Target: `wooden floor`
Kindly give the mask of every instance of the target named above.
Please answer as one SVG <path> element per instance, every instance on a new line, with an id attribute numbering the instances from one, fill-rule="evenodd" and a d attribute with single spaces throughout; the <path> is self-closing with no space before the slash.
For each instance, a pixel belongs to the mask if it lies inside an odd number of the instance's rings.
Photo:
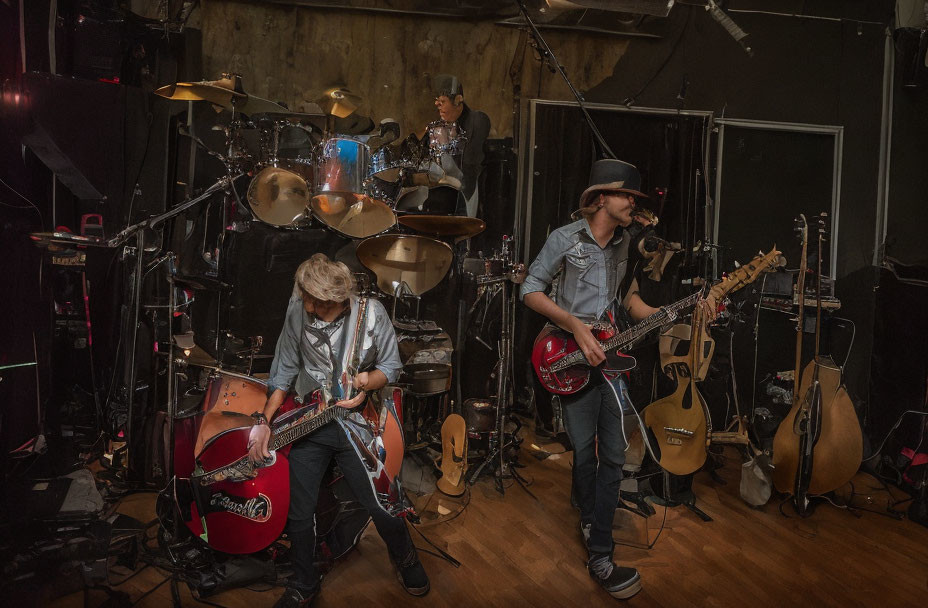
<path id="1" fill-rule="evenodd" d="M 630 606 L 784 606 L 788 605 L 863 606 L 928 606 L 928 528 L 868 512 L 855 514 L 822 504 L 809 519 L 787 518 L 778 511 L 776 498 L 759 510 L 750 507 L 739 498 L 740 458 L 734 450 L 726 452 L 726 466 L 719 471 L 726 484 L 715 483 L 706 472 L 697 474 L 694 486 L 699 506 L 714 520 L 705 523 L 683 507 L 668 508 L 663 533 L 652 549 L 617 547 L 617 560 L 640 570 L 644 590 L 626 603 Z M 521 457 L 536 500 L 514 485 L 501 497 L 487 480 L 474 486 L 468 507 L 451 521 L 445 521 L 459 511 L 463 501 L 436 496 L 418 499 L 424 518 L 419 530 L 461 562 L 460 569 L 426 553 L 421 556 L 431 580 L 431 592 L 424 598 L 411 598 L 398 584 L 388 562 L 385 546 L 371 527 L 362 538 L 358 548 L 328 573 L 318 607 L 355 606 L 612 606 L 617 603 L 591 580 L 585 568 L 585 551 L 580 542 L 575 511 L 569 506 L 570 452 L 538 461 L 527 439 Z M 278 588 L 262 592 L 240 589 L 207 598 L 226 607 L 258 608 L 272 605 L 282 591 Z M 657 514 L 645 520 L 619 510 L 624 529 L 615 531 L 617 539 L 657 535 L 665 507 L 655 506 Z M 890 498 L 875 479 L 858 473 L 855 504 L 882 511 Z M 135 600 L 164 579 L 165 574 L 151 567 L 120 587 Z M 143 520 L 153 516 L 153 499 L 149 494 L 126 498 L 120 510 Z M 165 584 L 145 598 L 139 606 L 170 606 L 169 585 Z M 80 594 L 58 600 L 57 606 L 83 606 Z M 184 606 L 201 606 L 180 586 Z M 91 595 L 89 605 L 100 605 L 105 595 Z M 546 444 L 547 452 L 559 451 L 560 444 Z M 419 535 L 412 533 L 418 547 L 427 546 Z"/>

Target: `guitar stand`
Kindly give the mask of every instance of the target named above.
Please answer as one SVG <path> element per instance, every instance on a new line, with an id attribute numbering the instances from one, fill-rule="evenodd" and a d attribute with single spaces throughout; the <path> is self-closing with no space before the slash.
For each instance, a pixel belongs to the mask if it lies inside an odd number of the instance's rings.
<path id="1" fill-rule="evenodd" d="M 695 505 L 696 498 L 692 491 L 688 492 L 689 496 L 684 500 L 671 497 L 670 486 L 670 473 L 662 470 L 663 480 L 664 497 L 655 499 L 656 503 L 669 507 L 684 506 L 703 521 L 708 522 L 714 521 L 711 517 Z"/>

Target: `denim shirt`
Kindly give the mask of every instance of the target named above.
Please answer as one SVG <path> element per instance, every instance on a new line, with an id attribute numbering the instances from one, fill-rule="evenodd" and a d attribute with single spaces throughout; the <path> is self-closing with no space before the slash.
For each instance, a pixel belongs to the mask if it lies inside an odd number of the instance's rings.
<path id="1" fill-rule="evenodd" d="M 529 293 L 547 291 L 557 276 L 556 292 L 552 297 L 557 305 L 569 313 L 586 322 L 602 320 L 605 313 L 616 302 L 618 288 L 626 272 L 629 239 L 624 234 L 624 230 L 618 229 L 612 240 L 603 249 L 594 239 L 588 221 L 584 218 L 553 231 L 529 269 L 520 293 L 520 299 Z"/>
<path id="2" fill-rule="evenodd" d="M 333 369 L 328 348 L 323 349 L 320 340 L 320 333 L 304 310 L 301 296 L 297 295 L 290 299 L 283 328 L 277 343 L 268 381 L 268 391 L 280 389 L 286 391 L 292 390 L 301 398 L 323 386 L 331 388 Z M 386 376 L 388 383 L 396 381 L 402 366 L 392 322 L 387 312 L 378 300 L 368 299 L 367 321 L 360 352 L 360 371 L 380 370 Z M 341 328 L 332 335 L 331 346 L 340 360 L 345 353 L 340 352 L 350 340 L 343 339 L 345 332 L 354 333 L 358 315 L 358 300 L 352 296 L 350 312 Z"/>

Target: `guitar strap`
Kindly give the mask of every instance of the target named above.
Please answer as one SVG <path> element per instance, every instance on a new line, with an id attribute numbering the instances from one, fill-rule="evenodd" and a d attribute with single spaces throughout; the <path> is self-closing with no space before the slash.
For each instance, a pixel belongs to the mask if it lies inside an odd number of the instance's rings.
<path id="1" fill-rule="evenodd" d="M 625 424 L 625 413 L 626 407 L 622 404 L 627 404 L 627 409 L 633 413 L 637 419 L 643 443 L 648 452 L 657 463 L 659 459 L 655 453 L 649 438 L 646 427 L 640 414 L 632 403 L 625 382 L 619 377 L 610 379 L 605 371 L 600 370 L 605 383 L 611 390 L 618 408 L 618 413 L 610 409 L 608 410 L 620 419 L 623 438 L 625 441 L 625 452 L 629 449 L 628 437 L 626 433 Z"/>

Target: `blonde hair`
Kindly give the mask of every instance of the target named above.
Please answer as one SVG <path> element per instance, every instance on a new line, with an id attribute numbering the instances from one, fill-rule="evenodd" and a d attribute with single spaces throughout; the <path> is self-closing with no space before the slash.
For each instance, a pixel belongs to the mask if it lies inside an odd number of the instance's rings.
<path id="1" fill-rule="evenodd" d="M 343 302 L 356 293 L 356 281 L 351 271 L 344 263 L 332 261 L 323 253 L 317 253 L 302 263 L 295 272 L 294 296 L 299 295 L 302 290 L 317 300 L 333 302 Z"/>

